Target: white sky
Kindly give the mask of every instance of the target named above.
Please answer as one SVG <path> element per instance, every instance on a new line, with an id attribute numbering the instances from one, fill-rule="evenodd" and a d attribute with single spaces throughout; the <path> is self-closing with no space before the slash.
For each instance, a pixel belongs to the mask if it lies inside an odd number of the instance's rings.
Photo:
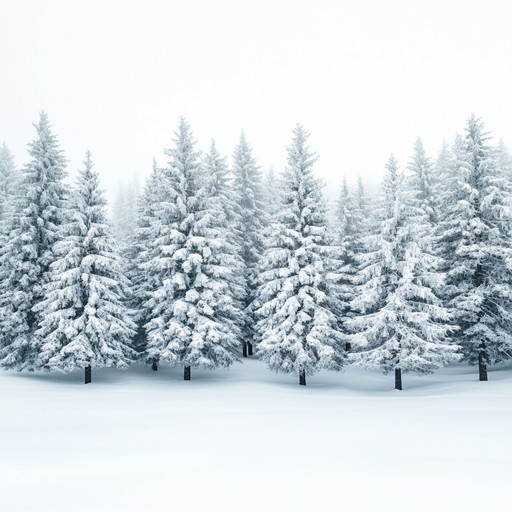
<path id="1" fill-rule="evenodd" d="M 110 1 L 0 0 L 0 141 L 5 140 L 21 165 L 27 160 L 26 144 L 35 137 L 32 124 L 41 109 L 47 110 L 73 171 L 80 165 L 86 148 L 90 148 L 105 187 L 116 191 L 118 182 L 138 174 L 142 179 L 150 170 L 153 155 L 163 164 L 162 148 L 168 147 L 180 115 L 187 117 L 202 148 L 207 148 L 213 136 L 222 152 L 230 156 L 243 128 L 263 169 L 272 164 L 277 170 L 283 167 L 292 127 L 299 121 L 312 133 L 311 144 L 320 156 L 316 171 L 335 189 L 344 173 L 351 180 L 360 173 L 370 182 L 377 182 L 391 150 L 405 165 L 416 137 L 421 136 L 428 152 L 436 154 L 444 136 L 451 141 L 473 111 L 484 119 L 488 128 L 512 148 L 512 1 L 452 1 L 374 1 L 282 0 L 237 1 L 219 0 Z"/>

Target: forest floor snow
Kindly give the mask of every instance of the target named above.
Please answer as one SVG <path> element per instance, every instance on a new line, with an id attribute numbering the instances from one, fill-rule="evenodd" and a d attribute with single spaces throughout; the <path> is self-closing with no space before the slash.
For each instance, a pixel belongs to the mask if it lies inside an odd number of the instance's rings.
<path id="1" fill-rule="evenodd" d="M 192 368 L 192 381 L 183 382 L 181 368 L 163 368 L 157 372 L 139 364 L 124 372 L 110 369 L 93 370 L 93 384 L 83 385 L 83 373 L 62 374 L 0 372 L 0 508 L 3 512 L 232 511 L 250 512 L 285 511 L 464 511 L 512 511 L 512 365 L 496 368 L 489 373 L 489 382 L 478 383 L 476 369 L 458 365 L 429 376 L 404 375 L 404 392 L 393 391 L 393 376 L 351 368 L 341 374 L 321 373 L 308 378 L 308 387 L 299 386 L 294 375 L 277 375 L 253 358 L 229 370 L 206 371 Z"/>

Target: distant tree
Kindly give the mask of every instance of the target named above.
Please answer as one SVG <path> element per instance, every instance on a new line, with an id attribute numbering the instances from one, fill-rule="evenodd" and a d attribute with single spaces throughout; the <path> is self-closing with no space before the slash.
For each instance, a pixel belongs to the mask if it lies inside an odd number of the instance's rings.
<path id="1" fill-rule="evenodd" d="M 348 185 L 345 176 L 343 176 L 338 198 L 336 205 L 336 215 L 338 231 L 338 236 L 339 242 L 342 248 L 345 259 L 352 259 L 354 244 L 354 239 L 356 236 L 356 229 L 354 215 L 355 206 L 353 198 L 349 191 Z"/>
<path id="2" fill-rule="evenodd" d="M 258 346 L 260 356 L 273 371 L 298 374 L 300 385 L 306 385 L 306 376 L 322 368 L 338 370 L 343 366 L 345 353 L 335 313 L 337 297 L 330 289 L 330 260 L 333 248 L 328 244 L 325 206 L 319 182 L 312 176 L 313 166 L 316 158 L 307 145 L 308 134 L 300 125 L 294 129 L 292 143 L 288 150 L 288 165 L 281 182 L 282 200 L 272 234 L 259 264 L 259 285 L 257 296 L 259 306 L 257 328 L 261 340 Z"/>
<path id="3" fill-rule="evenodd" d="M 65 198 L 66 193 L 63 181 L 66 175 L 64 158 L 56 137 L 52 131 L 47 115 L 43 111 L 36 125 L 37 137 L 29 146 L 30 161 L 23 170 L 21 187 L 24 195 L 17 198 L 16 213 L 11 220 L 8 239 L 0 252 L 0 265 L 2 269 L 2 287 L 0 297 L 0 336 L 2 340 L 2 346 L 0 350 L 0 364 L 6 369 L 31 370 L 36 369 L 40 348 L 38 340 L 34 338 L 34 331 L 39 328 L 41 314 L 33 308 L 43 299 L 44 285 L 49 281 L 50 267 L 55 260 L 54 245 L 58 240 L 60 227 L 66 220 Z"/>
<path id="4" fill-rule="evenodd" d="M 506 177 L 510 180 L 512 180 L 512 156 L 510 153 L 503 140 L 500 140 L 497 150 L 497 163 L 498 167 Z"/>
<path id="5" fill-rule="evenodd" d="M 353 309 L 359 313 L 347 321 L 347 325 L 354 332 L 353 341 L 355 348 L 350 357 L 354 364 L 366 367 L 381 367 L 385 373 L 393 371 L 395 375 L 395 389 L 402 390 L 402 372 L 428 373 L 437 368 L 457 359 L 457 347 L 448 341 L 450 315 L 435 291 L 441 286 L 443 277 L 437 270 L 438 260 L 431 248 L 431 240 L 417 237 L 418 233 L 426 233 L 417 225 L 425 221 L 426 215 L 418 214 L 419 208 L 409 208 L 404 201 L 403 177 L 392 154 L 387 164 L 387 172 L 384 182 L 378 232 L 372 238 L 368 253 L 362 260 L 362 269 L 360 273 L 361 288 L 358 295 L 353 301 Z M 418 199 L 418 206 L 423 202 Z"/>
<path id="6" fill-rule="evenodd" d="M 165 363 L 184 366 L 184 380 L 191 380 L 191 366 L 201 366 L 211 368 L 230 365 L 237 361 L 236 348 L 240 344 L 239 325 L 239 312 L 231 287 L 235 269 L 231 245 L 225 240 L 226 222 L 219 193 L 213 194 L 215 176 L 207 175 L 200 164 L 189 125 L 182 118 L 172 148 L 167 153 L 170 158 L 169 166 L 162 171 L 162 198 L 158 205 L 159 214 L 153 225 L 154 238 L 150 243 L 151 256 L 143 266 L 143 270 L 158 274 L 155 280 L 157 288 L 149 293 L 149 298 L 145 305 L 150 319 L 146 325 L 147 341 L 146 357 L 149 363 Z"/>
<path id="7" fill-rule="evenodd" d="M 512 262 L 511 239 L 512 213 L 510 202 L 511 189 L 509 180 L 497 163 L 495 152 L 488 143 L 489 137 L 481 120 L 473 116 L 468 121 L 464 138 L 459 138 L 456 147 L 456 167 L 449 186 L 445 190 L 439 227 L 440 245 L 447 273 L 446 302 L 453 312 L 455 324 L 459 327 L 456 340 L 462 347 L 465 360 L 472 364 L 479 364 L 479 380 L 487 381 L 487 366 L 508 359 L 512 356 L 512 296 L 510 292 L 512 284 Z"/>
<path id="8" fill-rule="evenodd" d="M 252 153 L 252 149 L 248 143 L 244 133 L 242 132 L 239 143 L 235 149 L 233 158 L 234 191 L 237 204 L 238 222 L 236 228 L 239 233 L 239 243 L 241 247 L 241 253 L 245 266 L 244 276 L 246 283 L 246 289 L 244 301 L 245 309 L 245 317 L 243 333 L 243 353 L 244 357 L 253 353 L 254 327 L 254 311 L 253 303 L 256 286 L 256 267 L 263 250 L 263 229 L 266 224 L 261 172 Z"/>
<path id="9" fill-rule="evenodd" d="M 7 215 L 9 206 L 13 201 L 13 197 L 19 184 L 19 180 L 14 161 L 14 157 L 4 143 L 0 149 L 0 223 Z"/>
<path id="10" fill-rule="evenodd" d="M 438 189 L 436 191 L 436 182 L 435 169 L 430 159 L 426 155 L 421 139 L 419 137 L 415 144 L 412 157 L 408 166 L 409 174 L 408 178 L 410 191 L 413 195 L 412 199 L 417 206 L 426 214 L 430 223 L 435 224 L 437 220 L 438 208 L 437 201 L 439 201 Z"/>
<path id="11" fill-rule="evenodd" d="M 86 153 L 83 170 L 79 174 L 76 188 L 69 201 L 69 220 L 61 227 L 60 238 L 54 245 L 55 260 L 50 266 L 50 277 L 44 288 L 44 299 L 34 306 L 34 311 L 42 317 L 35 335 L 39 349 L 37 366 L 46 370 L 69 371 L 79 368 L 85 368 L 85 384 L 91 382 L 91 367 L 117 367 L 126 368 L 136 355 L 129 345 L 135 332 L 135 325 L 125 304 L 129 291 L 128 283 L 122 272 L 121 258 L 116 251 L 116 245 L 107 222 L 106 211 L 107 204 L 99 187 L 98 174 L 94 171 L 90 153 Z"/>
<path id="12" fill-rule="evenodd" d="M 263 191 L 263 201 L 266 212 L 270 221 L 272 221 L 276 214 L 279 207 L 279 199 L 278 178 L 272 166 L 271 166 L 264 175 L 262 187 Z"/>
<path id="13" fill-rule="evenodd" d="M 121 250 L 127 257 L 130 257 L 137 220 L 137 207 L 139 188 L 137 180 L 124 181 L 119 187 L 113 210 L 113 217 L 114 233 Z"/>

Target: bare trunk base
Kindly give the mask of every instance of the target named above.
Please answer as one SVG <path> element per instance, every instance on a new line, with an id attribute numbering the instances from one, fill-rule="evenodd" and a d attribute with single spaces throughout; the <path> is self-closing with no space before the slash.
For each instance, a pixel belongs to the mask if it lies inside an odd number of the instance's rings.
<path id="1" fill-rule="evenodd" d="M 191 367 L 189 366 L 185 366 L 184 369 L 184 380 L 191 380 Z"/>
<path id="2" fill-rule="evenodd" d="M 395 389 L 400 390 L 402 390 L 402 370 L 400 369 L 395 369 Z"/>
<path id="3" fill-rule="evenodd" d="M 248 355 L 248 356 L 252 356 L 253 354 L 253 347 L 252 343 L 248 342 L 247 341 Z"/>
<path id="4" fill-rule="evenodd" d="M 92 381 L 92 369 L 90 365 L 86 367 L 85 368 L 85 384 L 91 383 Z"/>
<path id="5" fill-rule="evenodd" d="M 305 386 L 306 384 L 306 375 L 305 370 L 300 370 L 299 373 L 299 384 Z"/>
<path id="6" fill-rule="evenodd" d="M 158 364 L 155 362 L 153 362 L 151 367 L 153 371 L 157 371 L 158 369 Z"/>
<path id="7" fill-rule="evenodd" d="M 486 360 L 486 355 L 485 351 L 481 350 L 479 354 L 479 381 L 487 381 L 488 379 L 487 367 Z"/>
<path id="8" fill-rule="evenodd" d="M 243 354 L 242 353 L 243 357 L 247 357 L 248 355 L 248 349 L 247 342 L 244 342 L 243 345 L 243 352 L 242 350 Z"/>

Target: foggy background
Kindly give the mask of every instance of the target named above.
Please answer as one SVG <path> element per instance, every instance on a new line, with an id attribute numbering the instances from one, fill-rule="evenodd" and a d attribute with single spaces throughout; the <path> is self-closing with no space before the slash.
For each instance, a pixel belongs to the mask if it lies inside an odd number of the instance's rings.
<path id="1" fill-rule="evenodd" d="M 71 173 L 81 165 L 86 148 L 90 150 L 112 201 L 120 182 L 138 176 L 141 184 L 151 168 L 153 155 L 161 165 L 167 162 L 161 151 L 168 146 L 181 114 L 187 118 L 202 150 L 215 138 L 220 151 L 230 156 L 243 128 L 264 171 L 272 164 L 277 171 L 285 165 L 286 148 L 297 121 L 312 133 L 311 146 L 320 156 L 316 169 L 334 191 L 344 173 L 352 182 L 360 173 L 370 185 L 379 181 L 389 154 L 393 150 L 401 165 L 407 165 L 416 137 L 421 136 L 428 153 L 435 157 L 444 137 L 451 143 L 457 131 L 463 131 L 467 117 L 473 112 L 484 119 L 487 127 L 511 149 L 512 79 L 512 1 L 311 1 L 289 0 L 232 1 L 38 1 L 0 0 L 0 144 L 4 139 L 20 167 L 27 161 L 27 143 L 36 136 L 32 125 L 42 108 L 47 112 L 68 159 Z"/>

